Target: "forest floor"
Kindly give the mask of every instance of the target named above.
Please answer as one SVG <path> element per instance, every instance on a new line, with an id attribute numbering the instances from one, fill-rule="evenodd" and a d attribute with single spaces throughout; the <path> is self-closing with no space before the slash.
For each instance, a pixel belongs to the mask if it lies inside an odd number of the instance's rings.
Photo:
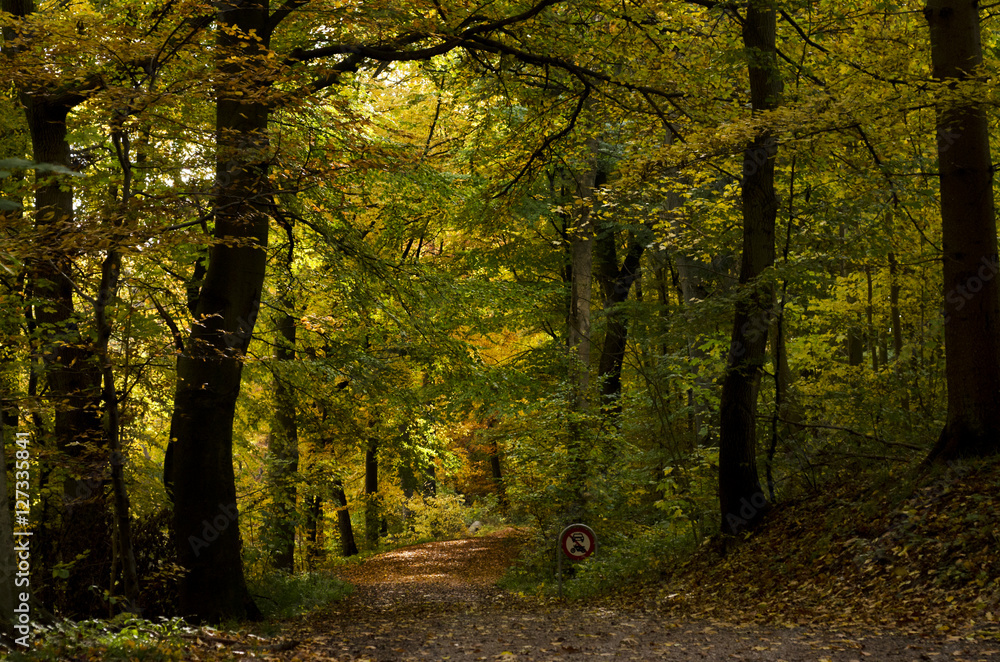
<path id="1" fill-rule="evenodd" d="M 522 597 L 499 590 L 495 585 L 524 542 L 512 530 L 485 536 L 411 546 L 382 554 L 339 572 L 357 588 L 347 599 L 284 624 L 281 636 L 292 649 L 256 655 L 286 662 L 313 660 L 361 661 L 448 660 L 562 660 L 593 657 L 629 660 L 756 660 L 774 662 L 825 661 L 1000 660 L 1000 642 L 958 634 L 928 636 L 897 628 L 841 628 L 833 624 L 766 626 L 750 620 L 724 620 L 682 614 L 675 605 L 665 604 L 663 588 L 646 587 L 591 601 L 569 602 Z"/>
<path id="2" fill-rule="evenodd" d="M 564 660 L 594 658 L 633 660 L 745 660 L 799 662 L 1000 661 L 1000 462 L 1000 458 L 976 463 L 951 465 L 928 472 L 901 463 L 872 472 L 853 471 L 774 506 L 761 529 L 736 541 L 714 538 L 680 557 L 664 557 L 636 582 L 601 597 L 571 600 L 524 595 L 497 588 L 498 579 L 533 542 L 515 528 L 469 538 L 408 546 L 335 568 L 335 573 L 356 588 L 347 597 L 297 617 L 269 622 L 239 632 L 197 628 L 152 647 L 119 649 L 119 659 L 161 662 L 259 659 L 271 662 L 453 660 Z M 107 650 L 74 640 L 57 645 L 51 655 L 13 656 L 20 660 L 108 660 Z"/>

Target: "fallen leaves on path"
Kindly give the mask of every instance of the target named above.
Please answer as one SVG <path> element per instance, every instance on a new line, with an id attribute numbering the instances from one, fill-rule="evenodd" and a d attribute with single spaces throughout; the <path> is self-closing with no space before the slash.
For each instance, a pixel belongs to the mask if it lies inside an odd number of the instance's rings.
<path id="1" fill-rule="evenodd" d="M 595 657 L 623 660 L 668 660 L 672 661 L 733 660 L 779 662 L 848 662 L 852 660 L 875 662 L 909 662 L 915 660 L 1000 660 L 1000 647 L 956 637 L 934 639 L 868 632 L 843 633 L 806 627 L 774 628 L 712 620 L 674 619 L 660 611 L 643 609 L 623 595 L 612 601 L 570 603 L 525 599 L 499 590 L 493 585 L 513 558 L 522 540 L 508 534 L 414 546 L 382 554 L 338 573 L 358 587 L 350 597 L 319 612 L 289 621 L 282 636 L 301 643 L 293 649 L 258 656 L 284 662 L 326 661 L 379 662 L 421 660 L 563 660 Z"/>

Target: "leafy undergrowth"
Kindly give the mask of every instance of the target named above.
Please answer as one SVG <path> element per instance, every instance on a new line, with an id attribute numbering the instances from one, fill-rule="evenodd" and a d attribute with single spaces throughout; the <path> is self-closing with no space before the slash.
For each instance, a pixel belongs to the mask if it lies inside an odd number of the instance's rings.
<path id="1" fill-rule="evenodd" d="M 764 527 L 737 542 L 714 539 L 643 595 L 663 608 L 690 616 L 776 624 L 835 624 L 843 626 L 874 626 L 926 634 L 993 633 L 1000 611 L 1000 460 L 956 463 L 921 476 L 911 467 L 902 467 L 878 478 L 858 473 L 831 484 L 820 493 L 797 502 L 779 505 L 770 514 Z"/>
<path id="2" fill-rule="evenodd" d="M 570 600 L 587 598 L 612 592 L 623 584 L 655 580 L 672 560 L 684 558 L 691 553 L 690 538 L 677 536 L 668 523 L 660 526 L 646 526 L 618 521 L 598 521 L 593 524 L 599 540 L 599 552 L 580 564 L 565 560 L 562 565 L 562 595 Z M 555 535 L 534 530 L 531 534 L 521 555 L 499 583 L 502 588 L 520 595 L 530 595 L 541 598 L 554 598 L 559 592 L 558 572 Z"/>
<path id="3" fill-rule="evenodd" d="M 30 636 L 31 647 L 14 647 L 7 659 L 13 662 L 75 660 L 175 662 L 181 660 L 208 660 L 233 659 L 250 654 L 257 655 L 282 651 L 284 644 L 272 642 L 261 636 L 240 630 L 240 623 L 231 623 L 222 629 L 192 626 L 180 618 L 148 620 L 125 613 L 108 620 L 62 621 L 50 627 L 36 627 Z M 251 578 L 250 589 L 260 607 L 271 623 L 309 612 L 344 598 L 350 594 L 353 586 L 327 573 L 309 573 L 291 576 L 286 573 L 272 573 L 258 578 Z"/>
<path id="4" fill-rule="evenodd" d="M 248 578 L 248 588 L 266 618 L 286 618 L 303 613 L 344 598 L 352 592 L 351 585 L 326 572 L 311 572 L 292 575 L 285 572 L 272 572 L 259 577 Z"/>
<path id="5" fill-rule="evenodd" d="M 50 627 L 39 627 L 30 635 L 31 645 L 27 647 L 16 647 L 6 658 L 12 662 L 70 660 L 136 660 L 160 662 L 169 662 L 184 659 L 188 640 L 198 637 L 198 631 L 179 618 L 150 621 L 135 617 L 130 614 L 121 614 L 110 620 L 62 621 Z"/>

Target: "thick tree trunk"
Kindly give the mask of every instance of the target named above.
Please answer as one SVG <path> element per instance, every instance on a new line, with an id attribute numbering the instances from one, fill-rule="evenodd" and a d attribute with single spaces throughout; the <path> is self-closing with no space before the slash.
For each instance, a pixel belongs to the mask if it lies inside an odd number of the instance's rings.
<path id="1" fill-rule="evenodd" d="M 990 152 L 988 118 L 981 104 L 973 102 L 939 101 L 937 123 L 944 276 L 946 377 L 948 392 L 948 412 L 945 426 L 927 461 L 944 461 L 963 456 L 978 456 L 996 453 L 1000 447 L 1000 291 L 997 280 L 998 269 L 997 236 L 993 196 L 993 169 Z M 929 25 L 934 77 L 943 81 L 971 80 L 982 64 L 978 3 L 967 0 L 929 0 L 924 11 Z"/>
<path id="2" fill-rule="evenodd" d="M 262 616 L 245 588 L 232 453 L 233 423 L 245 354 L 257 315 L 264 279 L 269 220 L 265 201 L 269 198 L 267 139 L 268 112 L 263 102 L 247 100 L 251 90 L 269 87 L 267 58 L 268 10 L 266 0 L 221 3 L 218 16 L 219 78 L 216 103 L 217 183 L 214 236 L 217 241 L 210 249 L 209 262 L 194 313 L 196 321 L 177 363 L 177 383 L 165 474 L 173 496 L 175 539 L 179 563 L 188 571 L 182 580 L 179 605 L 183 615 L 207 621 Z"/>
<path id="3" fill-rule="evenodd" d="M 35 323 L 42 338 L 44 373 L 48 386 L 47 397 L 55 409 L 53 436 L 59 459 L 55 474 L 61 476 L 62 506 L 55 561 L 71 563 L 81 554 L 87 554 L 86 560 L 74 564 L 65 585 L 61 607 L 70 615 L 96 615 L 104 608 L 89 586 L 106 586 L 112 555 L 106 496 L 108 453 L 101 413 L 101 371 L 92 342 L 80 331 L 86 325 L 75 309 L 70 274 L 74 273 L 72 257 L 64 251 L 68 235 L 74 232 L 73 188 L 63 178 L 39 172 L 35 200 L 36 229 L 40 245 L 53 247 L 33 260 L 32 273 Z M 76 94 L 57 98 L 26 94 L 22 95 L 33 143 L 33 157 L 36 162 L 69 166 L 69 149 L 66 121 L 70 109 L 84 99 Z"/>
<path id="4" fill-rule="evenodd" d="M 12 504 L 8 491 L 7 468 L 15 464 L 9 463 L 5 451 L 8 446 L 13 449 L 19 420 L 19 411 L 21 370 L 17 339 L 20 335 L 23 322 L 18 286 L 4 279 L 0 284 L 0 634 L 10 637 L 15 635 L 15 577 L 17 562 L 14 547 Z M 12 131 L 4 135 L 0 151 L 1 158 L 24 158 L 27 154 L 27 137 L 21 132 Z M 25 221 L 23 210 L 0 210 L 0 226 L 12 229 L 22 227 Z M 2 112 L 13 114 L 15 110 L 15 100 L 5 98 L 0 100 Z M 14 480 L 25 477 L 14 473 Z M 33 491 L 36 484 L 28 483 Z M 9 37 L 5 30 L 3 38 Z M 37 476 L 28 476 L 37 480 Z"/>
<path id="5" fill-rule="evenodd" d="M 745 149 L 742 194 L 743 216 L 743 247 L 739 279 L 741 290 L 736 307 L 731 346 L 721 397 L 719 476 L 720 505 L 723 531 L 732 534 L 759 524 L 770 505 L 760 486 L 756 458 L 756 403 L 765 354 L 774 288 L 759 279 L 774 264 L 775 250 L 774 236 L 777 205 L 774 183 L 774 167 L 777 148 L 774 136 L 764 129 Z M 777 66 L 775 40 L 776 22 L 775 11 L 756 1 L 750 1 L 743 29 L 743 39 L 747 54 L 752 106 L 755 112 L 775 108 L 782 88 Z"/>

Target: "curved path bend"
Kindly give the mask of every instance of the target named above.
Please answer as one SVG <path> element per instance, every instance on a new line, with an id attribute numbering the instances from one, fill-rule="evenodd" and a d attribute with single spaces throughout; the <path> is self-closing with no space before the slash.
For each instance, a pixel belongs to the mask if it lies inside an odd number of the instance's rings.
<path id="1" fill-rule="evenodd" d="M 495 587 L 496 582 L 517 555 L 521 541 L 509 533 L 412 546 L 381 554 L 339 573 L 357 587 L 350 598 L 292 623 L 284 634 L 298 640 L 301 645 L 279 656 L 282 660 L 371 661 L 519 660 L 528 661 L 587 659 L 694 661 L 735 660 L 770 662 L 845 662 L 1000 661 L 1000 643 L 951 639 L 926 639 L 910 635 L 864 634 L 807 628 L 767 628 L 761 626 L 682 620 L 618 600 L 593 603 L 545 603 L 516 597 Z"/>

